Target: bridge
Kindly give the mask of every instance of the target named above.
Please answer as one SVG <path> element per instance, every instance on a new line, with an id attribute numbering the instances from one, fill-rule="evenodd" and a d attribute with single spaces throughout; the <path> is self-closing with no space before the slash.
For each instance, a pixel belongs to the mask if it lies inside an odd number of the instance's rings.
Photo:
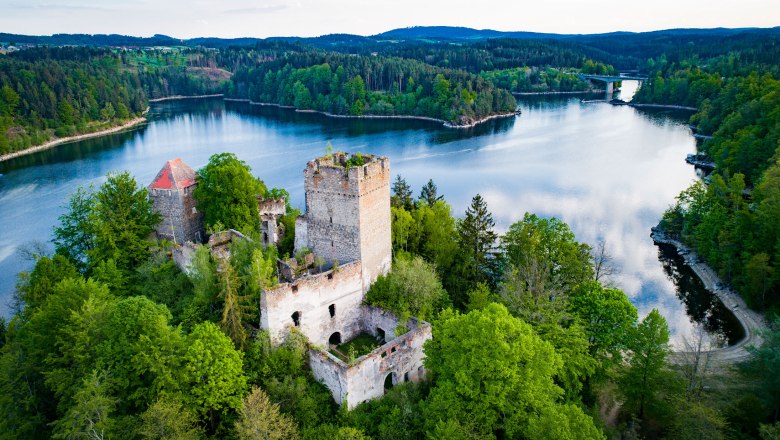
<path id="1" fill-rule="evenodd" d="M 643 76 L 633 75 L 596 75 L 577 73 L 578 77 L 584 80 L 597 81 L 603 82 L 607 85 L 605 87 L 607 99 L 610 97 L 614 90 L 614 83 L 626 80 L 634 80 L 642 82 L 647 80 L 648 78 Z"/>

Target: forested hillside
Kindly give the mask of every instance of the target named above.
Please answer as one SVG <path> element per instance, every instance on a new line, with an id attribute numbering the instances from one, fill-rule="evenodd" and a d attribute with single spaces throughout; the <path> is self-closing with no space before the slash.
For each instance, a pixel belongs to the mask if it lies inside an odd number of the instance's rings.
<path id="1" fill-rule="evenodd" d="M 62 137 L 102 130 L 139 115 L 146 109 L 150 98 L 180 94 L 200 94 L 221 90 L 221 80 L 211 78 L 190 61 L 203 58 L 203 54 L 189 53 L 177 55 L 142 51 L 118 54 L 104 49 L 70 48 L 41 48 L 26 50 L 0 57 L 0 154 L 43 143 L 55 137 Z"/>

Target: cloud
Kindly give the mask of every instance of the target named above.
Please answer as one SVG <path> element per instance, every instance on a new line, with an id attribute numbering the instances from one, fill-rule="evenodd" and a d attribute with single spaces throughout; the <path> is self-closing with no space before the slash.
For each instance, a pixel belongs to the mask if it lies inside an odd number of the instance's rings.
<path id="1" fill-rule="evenodd" d="M 24 9 L 31 10 L 62 10 L 66 11 L 70 10 L 77 11 L 108 11 L 112 9 L 98 6 L 75 4 L 65 4 L 43 3 L 11 3 L 7 6 L 10 8 L 24 10 Z"/>

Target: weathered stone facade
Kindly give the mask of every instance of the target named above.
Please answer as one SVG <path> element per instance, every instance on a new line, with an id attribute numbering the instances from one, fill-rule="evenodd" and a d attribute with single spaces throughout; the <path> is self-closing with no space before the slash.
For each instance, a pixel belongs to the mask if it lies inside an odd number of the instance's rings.
<path id="1" fill-rule="evenodd" d="M 284 231 L 282 227 L 278 223 L 278 219 L 286 213 L 286 202 L 284 198 L 272 199 L 274 198 L 265 199 L 258 196 L 258 204 L 261 228 L 261 232 L 262 242 L 264 246 L 277 245 L 282 238 Z"/>
<path id="2" fill-rule="evenodd" d="M 388 342 L 348 364 L 325 350 L 311 349 L 309 353 L 310 364 L 314 377 L 327 386 L 336 402 L 347 404 L 350 409 L 365 401 L 380 397 L 385 393 L 388 382 L 393 385 L 409 381 L 416 382 L 424 379 L 426 374 L 423 363 L 423 345 L 431 336 L 431 327 L 429 323 L 410 319 L 406 324 L 408 331 L 400 336 L 395 336 L 395 329 L 399 322 L 391 313 L 378 308 L 363 305 L 358 331 L 377 336 L 383 333 Z"/>
<path id="3" fill-rule="evenodd" d="M 280 262 L 280 273 L 284 272 L 285 282 L 263 292 L 261 299 L 261 327 L 268 331 L 272 343 L 281 344 L 293 328 L 297 328 L 311 343 L 309 361 L 314 376 L 328 387 L 337 403 L 346 402 L 350 409 L 362 402 L 384 395 L 386 384 L 421 380 L 425 377 L 422 346 L 431 336 L 430 324 L 412 319 L 402 324 L 391 312 L 363 304 L 365 294 L 377 276 L 388 273 L 391 263 L 390 173 L 388 158 L 364 156 L 365 165 L 347 167 L 348 154 L 337 153 L 308 162 L 305 173 L 306 214 L 296 220 L 295 249 L 299 251 L 308 248 L 313 254 L 327 259 L 327 267 L 338 261 L 337 268 L 312 275 L 310 269 L 296 279 L 293 274 L 295 261 Z M 350 341 L 363 332 L 385 342 L 380 347 L 348 364 L 327 351 L 334 344 Z M 401 335 L 395 335 L 400 323 L 409 329 Z"/>
<path id="4" fill-rule="evenodd" d="M 364 156 L 366 163 L 361 166 L 346 167 L 348 156 L 344 153 L 335 153 L 334 155 L 318 158 L 309 162 L 304 172 L 304 183 L 306 199 L 306 213 L 296 224 L 296 245 L 296 250 L 306 246 L 316 254 L 330 261 L 347 262 L 359 260 L 363 262 L 364 285 L 366 289 L 378 276 L 389 271 L 391 263 L 390 169 L 388 157 Z"/>
<path id="5" fill-rule="evenodd" d="M 162 221 L 156 228 L 157 238 L 170 240 L 177 244 L 183 244 L 189 241 L 197 243 L 203 241 L 203 214 L 197 210 L 197 205 L 192 194 L 197 185 L 195 172 L 179 158 L 168 161 L 148 188 L 149 196 L 153 204 L 153 209 L 161 215 Z"/>

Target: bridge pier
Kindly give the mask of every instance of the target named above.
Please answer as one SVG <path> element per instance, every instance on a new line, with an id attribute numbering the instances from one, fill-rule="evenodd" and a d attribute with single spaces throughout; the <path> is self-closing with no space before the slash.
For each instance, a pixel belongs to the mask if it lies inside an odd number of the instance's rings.
<path id="1" fill-rule="evenodd" d="M 606 91 L 605 95 L 605 99 L 608 101 L 610 100 L 614 91 L 614 82 L 606 81 L 605 84 L 605 91 Z"/>

